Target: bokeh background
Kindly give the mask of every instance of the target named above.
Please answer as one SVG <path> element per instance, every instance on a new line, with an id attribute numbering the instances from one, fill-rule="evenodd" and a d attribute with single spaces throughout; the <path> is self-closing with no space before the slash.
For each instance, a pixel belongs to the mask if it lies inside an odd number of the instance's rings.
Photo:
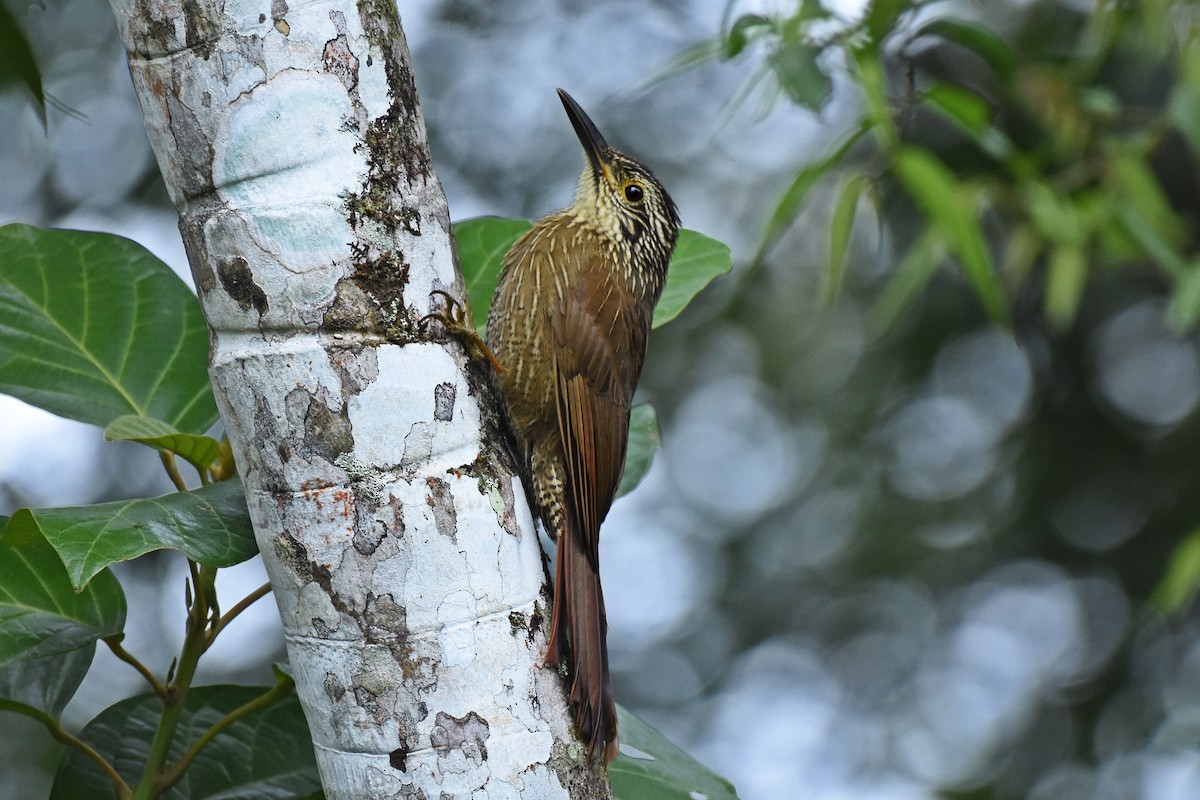
<path id="1" fill-rule="evenodd" d="M 1186 590 L 1162 590 L 1200 518 L 1200 351 L 1189 327 L 1166 322 L 1180 290 L 1149 258 L 1088 271 L 1072 317 L 1048 322 L 1040 261 L 1005 275 L 1012 325 L 995 325 L 952 264 L 937 271 L 892 326 L 877 325 L 876 301 L 921 224 L 910 197 L 881 179 L 875 203 L 860 202 L 840 292 L 828 302 L 830 224 L 840 182 L 836 170 L 817 184 L 776 245 L 757 257 L 767 221 L 798 171 L 829 154 L 862 115 L 862 100 L 835 48 L 819 57 L 833 84 L 814 112 L 771 78 L 771 43 L 723 60 L 702 46 L 742 13 L 792 15 L 799 3 L 600 0 L 412 0 L 400 4 L 439 176 L 456 220 L 482 214 L 535 217 L 568 202 L 582 157 L 553 89 L 568 88 L 614 145 L 650 163 L 678 202 L 685 224 L 731 244 L 736 268 L 653 338 L 641 392 L 658 407 L 664 444 L 643 486 L 614 506 L 601 543 L 616 690 L 621 702 L 734 783 L 745 800 L 983 798 L 1181 800 L 1200 796 L 1200 623 Z M 40 60 L 47 91 L 77 114 L 50 109 L 45 129 L 17 89 L 0 91 L 0 220 L 109 231 L 136 238 L 186 276 L 187 263 L 140 119 L 110 12 L 101 0 L 62 0 L 16 10 Z M 1162 111 L 1180 77 L 1170 52 L 1196 17 L 1192 2 L 1157 2 L 1163 25 L 1115 55 L 1087 37 L 1096 16 L 1124 4 L 1069 0 L 930 3 L 921 13 L 973 20 L 1005 40 L 1019 59 L 1106 94 L 1087 95 L 1115 136 Z M 0 515 L 21 507 L 88 503 L 170 491 L 154 454 L 0 396 Z M 167 553 L 117 567 L 130 599 L 129 649 L 162 672 L 180 644 L 185 563 Z M 270 601 L 246 613 L 202 662 L 202 681 L 269 682 L 268 663 L 284 656 Z M 0 797 L 44 797 L 59 750 L 36 724 L 0 715 Z M 1175 245 L 1189 253 L 1197 227 L 1197 154 L 1176 131 L 1158 130 L 1150 164 L 1183 228 Z M 963 48 L 901 45 L 889 54 L 890 94 L 898 108 L 932 76 L 981 74 L 979 59 Z M 67 719 L 76 726 L 141 686 L 136 675 L 102 650 Z M 980 153 L 915 110 L 902 131 L 969 175 L 985 171 Z M 221 573 L 226 605 L 264 580 L 254 563 Z M 1015 141 L 1045 135 L 1045 125 L 1012 113 L 1005 123 Z M 1045 84 L 1017 83 L 1050 110 L 1070 109 L 1076 95 L 1045 97 Z M 1050 147 L 1065 173 L 1088 160 L 1087 146 Z M 886 167 L 864 146 L 845 159 L 869 175 Z M 999 213 L 984 220 L 994 247 L 1012 246 Z M 824 5 L 852 23 L 865 4 L 849 0 Z"/>

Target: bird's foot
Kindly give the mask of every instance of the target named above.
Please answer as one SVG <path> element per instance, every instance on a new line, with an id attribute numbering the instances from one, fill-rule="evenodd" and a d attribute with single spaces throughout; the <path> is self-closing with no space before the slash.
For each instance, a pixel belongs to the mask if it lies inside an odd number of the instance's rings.
<path id="1" fill-rule="evenodd" d="M 472 324 L 472 319 L 468 308 L 445 290 L 432 290 L 431 295 L 441 295 L 445 300 L 446 305 L 443 311 L 433 312 L 422 317 L 418 324 L 423 327 L 431 320 L 436 320 L 445 328 L 447 332 L 462 343 L 472 357 L 486 359 L 497 373 L 505 371 L 494 354 Z"/>

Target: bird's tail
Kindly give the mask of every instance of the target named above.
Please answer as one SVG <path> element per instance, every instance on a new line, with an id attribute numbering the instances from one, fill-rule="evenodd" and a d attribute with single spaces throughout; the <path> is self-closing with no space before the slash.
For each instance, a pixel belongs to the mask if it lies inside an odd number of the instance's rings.
<path id="1" fill-rule="evenodd" d="M 560 660 L 563 640 L 569 639 L 572 681 L 570 700 L 575 706 L 575 720 L 581 736 L 589 743 L 588 752 L 589 760 L 599 753 L 606 765 L 616 757 L 618 750 L 616 711 L 610 677 L 606 639 L 607 627 L 603 596 L 598 571 L 591 561 L 578 531 L 569 522 L 558 540 L 555 588 L 551 630 L 546 659 L 547 664 L 557 664 Z"/>

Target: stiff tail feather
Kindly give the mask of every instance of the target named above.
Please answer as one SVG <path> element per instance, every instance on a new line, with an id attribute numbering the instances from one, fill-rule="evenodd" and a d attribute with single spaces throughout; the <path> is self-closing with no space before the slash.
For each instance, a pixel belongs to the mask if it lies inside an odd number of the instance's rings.
<path id="1" fill-rule="evenodd" d="M 607 628 L 603 596 L 598 572 L 591 562 L 578 532 L 568 525 L 559 538 L 551 629 L 546 658 L 547 665 L 560 662 L 563 639 L 569 640 L 572 682 L 570 700 L 575 707 L 575 721 L 581 735 L 588 743 L 589 761 L 599 753 L 606 765 L 616 757 L 618 750 L 616 711 L 609 670 L 606 636 Z"/>

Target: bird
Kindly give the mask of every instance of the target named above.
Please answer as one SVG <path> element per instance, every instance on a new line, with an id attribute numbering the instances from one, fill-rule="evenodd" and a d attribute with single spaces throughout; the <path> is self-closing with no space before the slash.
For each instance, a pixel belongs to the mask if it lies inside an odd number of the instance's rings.
<path id="1" fill-rule="evenodd" d="M 565 90 L 557 92 L 586 156 L 572 204 L 540 219 L 514 243 L 505 256 L 487 319 L 485 344 L 476 340 L 469 349 L 487 354 L 529 482 L 537 516 L 556 543 L 554 594 L 545 665 L 558 665 L 567 651 L 571 685 L 569 697 L 580 738 L 586 742 L 589 762 L 599 756 L 606 766 L 618 753 L 617 717 L 608 663 L 606 615 L 599 571 L 599 531 L 616 495 L 623 472 L 632 402 L 644 362 L 655 307 L 662 293 L 681 222 L 676 205 L 654 173 L 637 160 L 610 147 L 588 115 Z M 474 332 L 460 322 L 456 327 L 469 338 Z"/>

